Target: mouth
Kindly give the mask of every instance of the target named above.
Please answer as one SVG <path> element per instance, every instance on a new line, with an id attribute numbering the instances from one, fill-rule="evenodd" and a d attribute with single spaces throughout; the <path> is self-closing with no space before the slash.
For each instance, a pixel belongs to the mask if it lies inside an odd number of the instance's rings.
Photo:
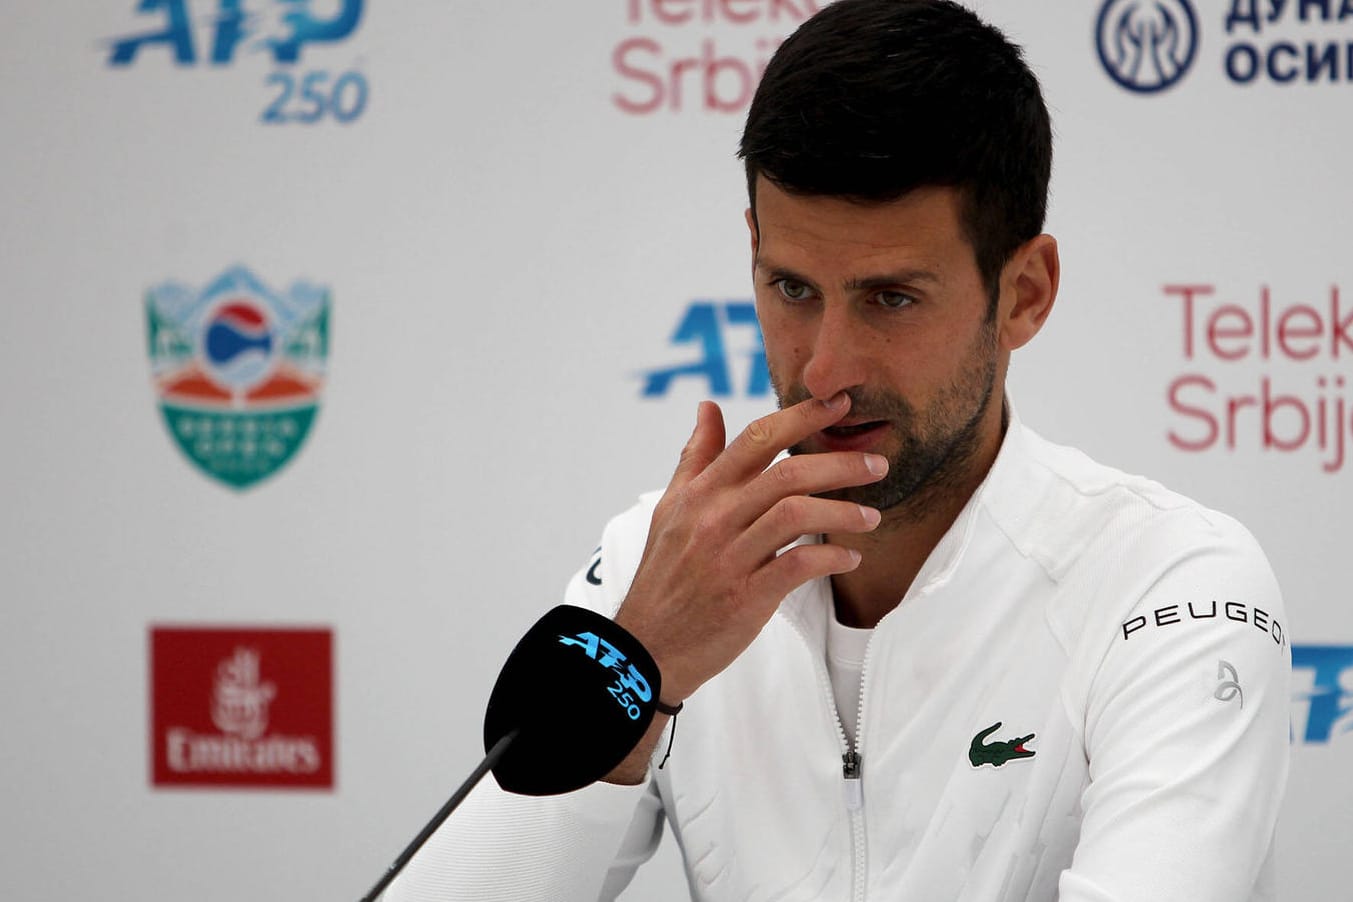
<path id="1" fill-rule="evenodd" d="M 823 434 L 836 438 L 851 438 L 863 435 L 886 426 L 888 422 L 881 420 L 872 420 L 849 424 L 839 424 L 822 430 Z"/>
<path id="2" fill-rule="evenodd" d="M 854 422 L 839 423 L 818 432 L 816 440 L 817 450 L 826 451 L 866 451 L 877 450 L 891 425 L 888 420 L 862 420 Z"/>

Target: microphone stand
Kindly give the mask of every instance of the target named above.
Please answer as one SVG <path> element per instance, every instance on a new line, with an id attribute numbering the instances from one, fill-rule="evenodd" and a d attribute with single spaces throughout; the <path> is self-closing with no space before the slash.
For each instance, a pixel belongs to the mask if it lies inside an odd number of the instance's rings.
<path id="1" fill-rule="evenodd" d="M 396 859 L 381 878 L 359 902 L 374 902 L 431 836 L 486 774 L 498 763 L 510 744 L 520 732 L 520 728 L 510 731 L 495 743 L 483 760 L 465 781 Z"/>

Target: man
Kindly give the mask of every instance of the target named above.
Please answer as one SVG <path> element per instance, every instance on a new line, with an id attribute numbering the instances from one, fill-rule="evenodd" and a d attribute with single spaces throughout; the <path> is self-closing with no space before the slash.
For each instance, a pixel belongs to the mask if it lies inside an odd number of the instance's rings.
<path id="1" fill-rule="evenodd" d="M 1058 293 L 1058 245 L 1042 231 L 1052 152 L 1048 117 L 1036 80 L 1004 36 L 948 0 L 840 0 L 803 25 L 777 52 L 753 101 L 743 138 L 756 303 L 781 410 L 754 423 L 727 445 L 719 408 L 705 402 L 669 487 L 609 524 L 598 559 L 571 583 L 566 599 L 611 614 L 648 646 L 662 672 L 662 702 L 684 707 L 670 760 L 657 767 L 671 719 L 663 715 L 607 782 L 557 799 L 523 799 L 484 785 L 396 883 L 389 899 L 613 899 L 656 845 L 665 819 L 680 844 L 694 900 L 1243 900 L 1272 898 L 1272 836 L 1287 768 L 1287 649 L 1279 591 L 1262 552 L 1241 525 L 1144 479 L 1126 475 L 1043 440 L 1020 423 L 1003 392 L 1010 355 L 1038 333 Z"/>

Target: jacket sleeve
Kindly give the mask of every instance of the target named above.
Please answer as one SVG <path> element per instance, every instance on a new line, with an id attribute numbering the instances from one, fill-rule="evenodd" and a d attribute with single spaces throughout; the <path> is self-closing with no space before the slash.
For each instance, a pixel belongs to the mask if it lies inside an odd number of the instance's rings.
<path id="1" fill-rule="evenodd" d="M 387 902 L 513 902 L 520 900 L 558 900 L 562 902 L 612 901 L 628 885 L 638 867 L 654 854 L 662 834 L 662 804 L 653 780 L 632 787 L 598 783 L 572 793 L 543 797 L 519 796 L 503 791 L 491 777 L 486 777 L 429 840 L 381 898 Z M 569 584 L 564 601 L 612 615 L 620 602 L 612 588 L 623 581 L 612 574 L 614 567 L 599 550 Z"/>
<path id="2" fill-rule="evenodd" d="M 1290 650 L 1279 589 L 1265 557 L 1250 535 L 1232 521 L 1211 539 L 1176 557 L 1149 585 L 1119 623 L 1108 625 L 1113 635 L 1090 682 L 1084 709 L 1084 738 L 1090 781 L 1082 797 L 1083 825 L 1072 866 L 1060 876 L 1060 901 L 1067 902 L 1239 902 L 1272 898 L 1272 840 L 1288 771 Z"/>
<path id="3" fill-rule="evenodd" d="M 536 798 L 506 794 L 491 778 L 484 780 L 414 858 L 381 898 L 387 902 L 524 902 L 529 899 L 586 902 L 614 900 L 628 884 L 638 866 L 650 858 L 661 836 L 661 804 L 653 785 L 621 786 L 599 783 L 566 795 Z"/>

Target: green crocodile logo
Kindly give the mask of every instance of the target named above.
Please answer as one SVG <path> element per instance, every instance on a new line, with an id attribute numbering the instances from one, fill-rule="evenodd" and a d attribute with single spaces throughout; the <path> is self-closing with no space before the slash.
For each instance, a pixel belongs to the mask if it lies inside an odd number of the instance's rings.
<path id="1" fill-rule="evenodd" d="M 984 743 L 984 740 L 1003 725 L 1000 721 L 975 735 L 969 748 L 969 760 L 974 768 L 986 764 L 998 767 L 1013 759 L 1034 757 L 1036 751 L 1024 748 L 1024 743 L 1033 739 L 1036 733 L 1009 740 Z"/>

